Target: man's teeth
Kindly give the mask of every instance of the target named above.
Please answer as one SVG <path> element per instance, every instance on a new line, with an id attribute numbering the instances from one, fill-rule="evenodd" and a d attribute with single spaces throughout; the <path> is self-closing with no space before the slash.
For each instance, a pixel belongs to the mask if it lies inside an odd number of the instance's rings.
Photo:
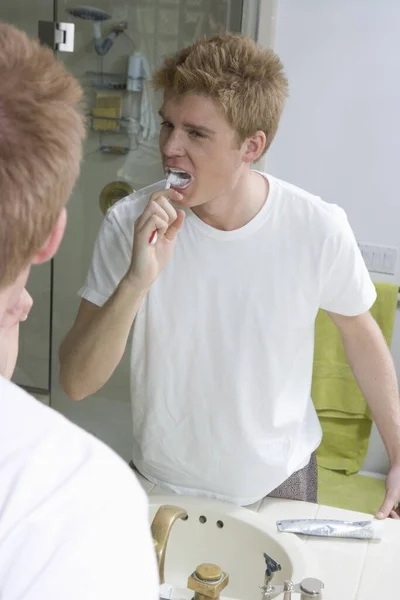
<path id="1" fill-rule="evenodd" d="M 167 181 L 175 187 L 186 188 L 190 184 L 192 180 L 192 175 L 186 172 L 176 169 L 167 169 Z"/>

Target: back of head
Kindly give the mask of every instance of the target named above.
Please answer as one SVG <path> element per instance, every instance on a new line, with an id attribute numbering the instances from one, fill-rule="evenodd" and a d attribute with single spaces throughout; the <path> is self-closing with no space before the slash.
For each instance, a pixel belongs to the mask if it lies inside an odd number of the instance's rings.
<path id="1" fill-rule="evenodd" d="M 241 141 L 261 130 L 266 134 L 266 152 L 276 133 L 283 108 L 288 87 L 282 64 L 276 54 L 271 49 L 264 49 L 247 36 L 225 33 L 197 41 L 192 45 L 181 50 L 166 60 L 153 76 L 154 88 L 163 90 L 166 95 L 184 95 L 193 94 L 211 97 L 221 105 L 229 122 L 237 132 Z"/>
<path id="2" fill-rule="evenodd" d="M 41 46 L 38 41 L 29 39 L 27 35 L 8 24 L 0 23 L 0 251 L 0 289 L 12 283 L 46 241 L 70 195 L 79 173 L 85 127 L 81 105 L 82 91 L 78 83 L 50 49 Z"/>

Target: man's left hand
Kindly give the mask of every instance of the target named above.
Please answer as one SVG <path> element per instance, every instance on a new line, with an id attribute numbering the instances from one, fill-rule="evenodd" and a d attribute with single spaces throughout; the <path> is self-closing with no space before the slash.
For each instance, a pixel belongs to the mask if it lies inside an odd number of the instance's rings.
<path id="1" fill-rule="evenodd" d="M 400 520 L 400 465 L 395 465 L 390 468 L 386 481 L 386 493 L 384 501 L 376 516 L 379 519 L 384 519 L 388 517 L 395 519 Z"/>

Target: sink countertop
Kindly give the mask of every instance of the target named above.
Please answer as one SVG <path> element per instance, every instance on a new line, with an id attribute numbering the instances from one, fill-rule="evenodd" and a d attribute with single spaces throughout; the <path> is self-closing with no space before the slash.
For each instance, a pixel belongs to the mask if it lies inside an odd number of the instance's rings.
<path id="1" fill-rule="evenodd" d="M 400 549 L 400 521 L 388 519 L 379 523 L 382 541 L 362 540 L 351 540 L 305 536 L 299 536 L 305 546 L 310 548 L 315 555 L 319 557 L 319 565 L 307 575 L 323 580 L 325 586 L 323 600 L 372 600 L 398 597 L 396 573 L 398 568 Z M 294 501 L 267 498 L 248 508 L 255 511 L 270 525 L 278 520 L 310 518 L 346 520 L 370 520 L 372 516 L 361 513 L 319 505 Z M 168 496 L 168 491 L 152 484 L 136 473 L 141 484 L 148 495 L 154 499 L 158 495 Z M 179 504 L 176 495 L 171 494 L 171 504 Z M 297 594 L 292 599 L 300 598 Z"/>
<path id="2" fill-rule="evenodd" d="M 386 519 L 379 522 L 379 530 L 382 541 L 366 540 L 354 540 L 301 536 L 304 544 L 311 548 L 319 559 L 318 569 L 308 575 L 321 579 L 325 585 L 324 600 L 372 600 L 398 597 L 396 574 L 398 567 L 398 558 L 400 550 L 400 521 Z M 373 519 L 372 515 L 324 506 L 283 500 L 265 499 L 258 511 L 261 517 L 267 519 L 269 523 L 282 519 L 303 518 L 334 519 L 352 521 Z"/>

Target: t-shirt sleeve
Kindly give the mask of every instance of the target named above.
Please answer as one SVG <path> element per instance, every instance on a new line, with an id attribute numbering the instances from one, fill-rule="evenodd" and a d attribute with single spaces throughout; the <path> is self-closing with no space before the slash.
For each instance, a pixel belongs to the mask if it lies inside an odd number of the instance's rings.
<path id="1" fill-rule="evenodd" d="M 338 212 L 335 221 L 335 231 L 327 237 L 322 254 L 320 307 L 330 312 L 348 316 L 356 316 L 364 313 L 371 308 L 376 299 L 376 291 L 369 274 L 355 238 L 344 211 L 336 207 Z"/>
<path id="2" fill-rule="evenodd" d="M 130 265 L 133 240 L 133 233 L 134 229 L 132 223 L 132 235 L 130 239 L 120 226 L 113 212 L 109 212 L 104 219 L 95 243 L 91 265 L 85 281 L 78 293 L 81 297 L 91 302 L 96 305 L 101 306 L 109 299 L 126 273 Z"/>
<path id="3" fill-rule="evenodd" d="M 87 524 L 69 532 L 64 539 L 58 540 L 50 559 L 45 564 L 34 582 L 30 583 L 22 596 L 17 596 L 26 600 L 108 600 L 112 599 L 119 600 L 159 600 L 159 584 L 157 566 L 150 531 L 147 501 L 136 493 L 132 494 L 128 486 L 115 488 L 116 499 L 97 512 L 94 506 L 93 515 L 88 515 Z M 38 544 L 45 543 L 39 536 Z M 125 498 L 120 496 L 125 491 Z"/>
<path id="4" fill-rule="evenodd" d="M 1 542 L 0 547 L 0 596 L 5 599 L 34 600 L 159 600 L 158 571 L 150 529 L 148 500 L 131 469 L 107 448 L 90 442 L 88 435 L 85 442 L 68 427 L 57 428 L 57 422 L 52 419 L 57 434 L 50 435 L 45 429 L 38 448 L 29 437 L 26 447 L 12 453 L 11 467 L 2 470 L 8 490 L 3 493 L 4 503 L 0 521 Z M 67 441 L 72 447 L 72 458 L 67 455 Z M 52 448 L 56 451 L 48 458 L 48 452 Z"/>

